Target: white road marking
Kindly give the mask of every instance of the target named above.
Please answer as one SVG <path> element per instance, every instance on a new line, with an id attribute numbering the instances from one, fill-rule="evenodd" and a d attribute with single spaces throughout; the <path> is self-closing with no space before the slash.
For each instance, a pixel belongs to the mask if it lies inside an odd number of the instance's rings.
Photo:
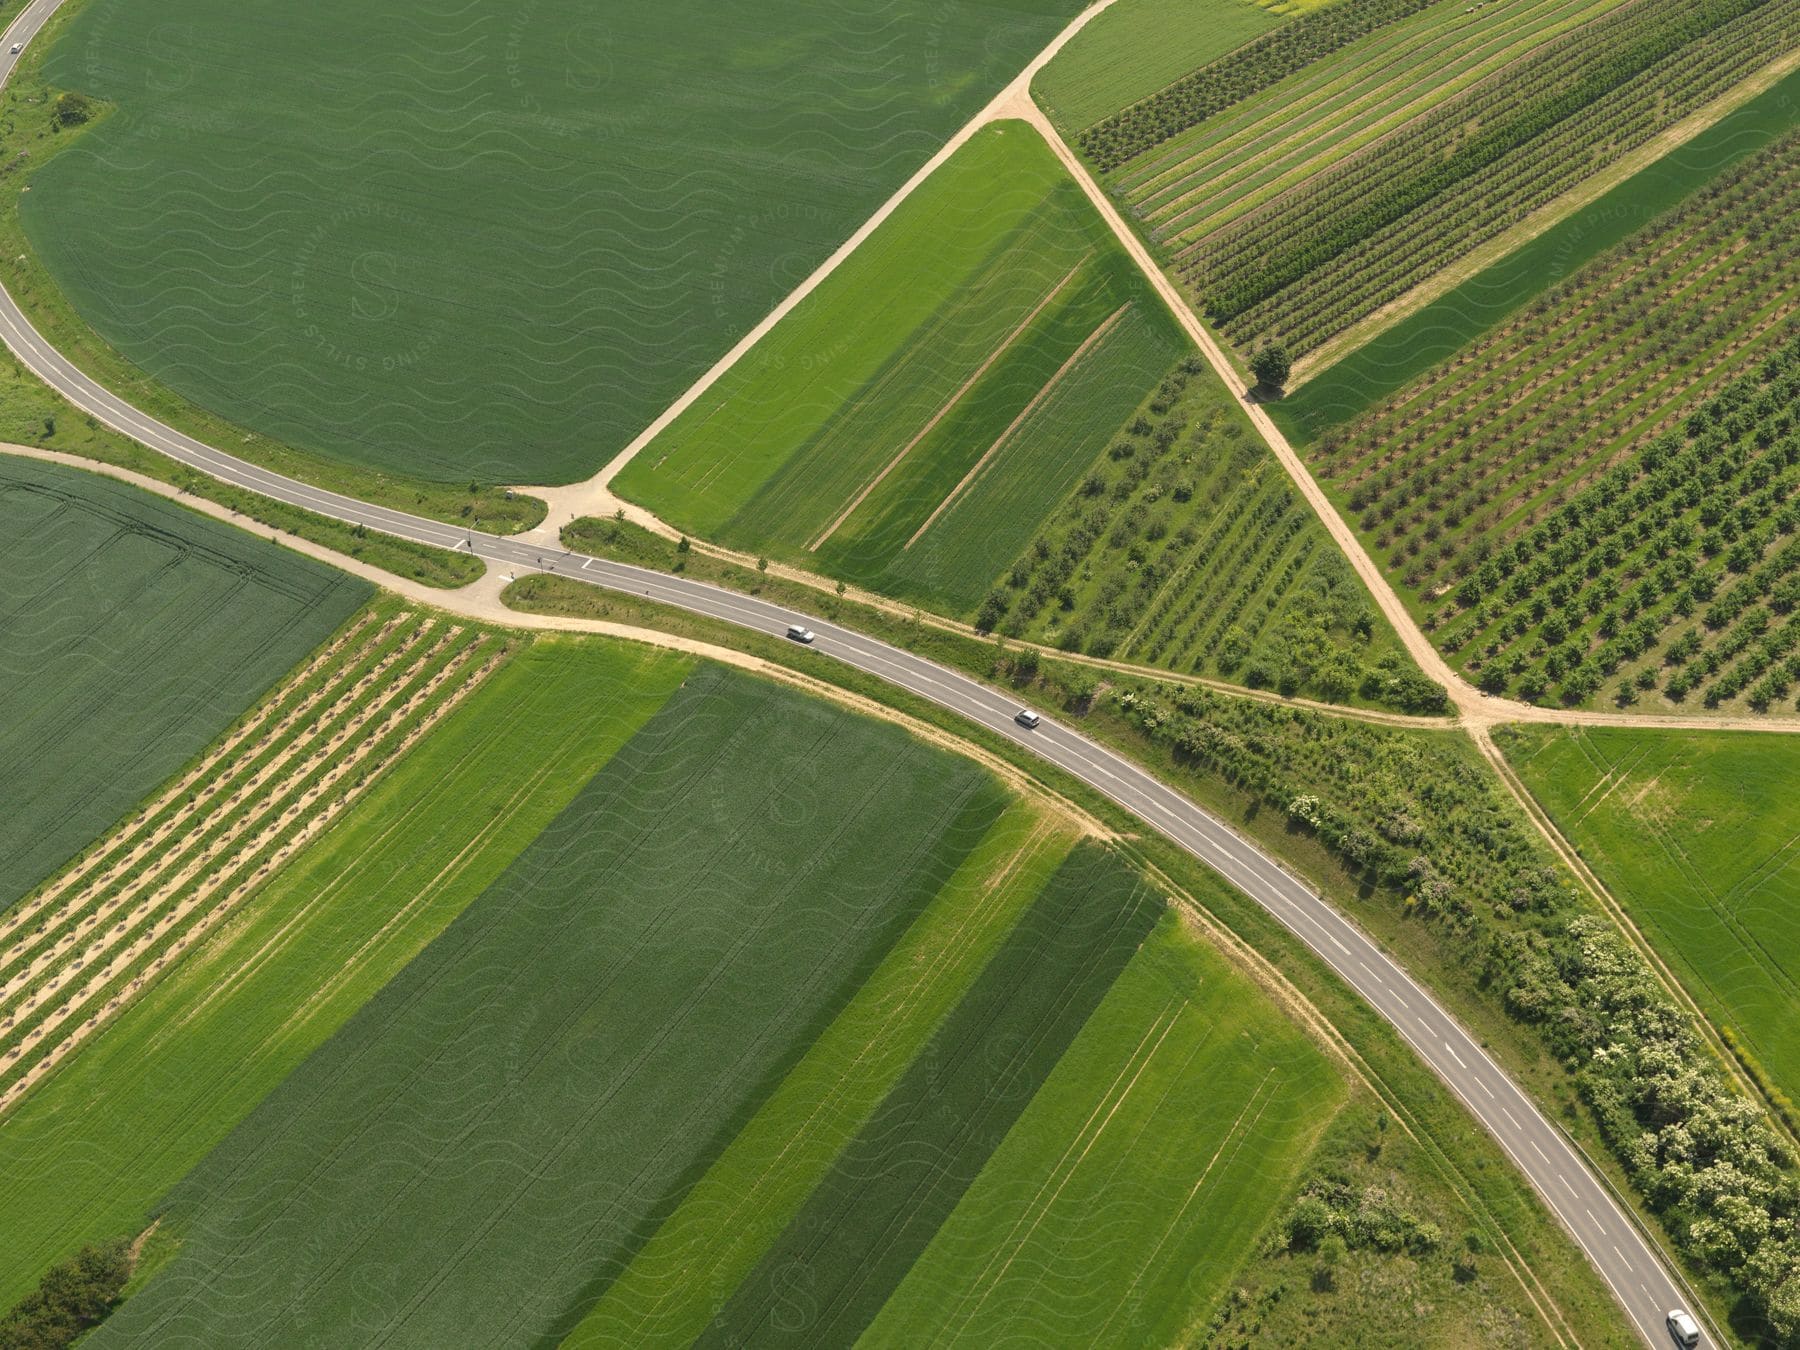
<path id="1" fill-rule="evenodd" d="M 1467 1065 L 1456 1052 L 1450 1042 L 1445 1041 L 1443 1046 L 1461 1068 L 1468 1069 Z"/>

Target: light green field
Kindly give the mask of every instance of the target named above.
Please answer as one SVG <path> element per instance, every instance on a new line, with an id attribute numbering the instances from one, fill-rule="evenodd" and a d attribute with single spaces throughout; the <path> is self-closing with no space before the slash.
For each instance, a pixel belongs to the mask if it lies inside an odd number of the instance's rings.
<path id="1" fill-rule="evenodd" d="M 100 1330 L 94 1344 L 333 1344 L 382 1338 L 429 1345 L 540 1341 L 570 1328 L 770 1094 L 1003 813 L 1006 794 L 985 772 L 899 730 L 776 685 L 709 666 L 695 673 L 487 890 L 185 1179 L 162 1210 L 183 1244 L 178 1256 Z"/>
<path id="2" fill-rule="evenodd" d="M 531 841 L 691 670 L 691 662 L 661 652 L 589 641 L 538 640 L 501 669 L 339 823 L 302 852 L 210 940 L 0 1121 L 0 1306 L 10 1305 L 49 1266 L 82 1244 L 134 1232 L 161 1196 L 443 928 Z"/>
<path id="3" fill-rule="evenodd" d="M 1189 71 L 1216 58 L 1277 24 L 1282 16 L 1314 8 L 1324 0 L 1124 0 L 1118 2 L 1088 23 L 1035 78 L 1032 91 L 1046 112 L 1066 133 L 1073 133 L 1162 88 Z"/>
<path id="4" fill-rule="evenodd" d="M 1344 1099 L 1343 1085 L 1314 1046 L 1170 912 L 1124 972 L 862 1341 L 866 1346 L 987 1345 L 1011 1343 L 1142 1346 L 1180 1343 L 1222 1294 L 1270 1212 Z"/>
<path id="5" fill-rule="evenodd" d="M 1532 791 L 1712 1019 L 1731 1028 L 1788 1096 L 1800 1098 L 1800 803 L 1800 740 L 1781 734 L 1698 733 L 1601 728 L 1572 731 L 1518 728 L 1502 741 L 1506 753 Z"/>
<path id="6" fill-rule="evenodd" d="M 0 910 L 6 909 L 76 854 L 213 739 L 370 596 L 368 584 L 137 489 L 57 465 L 0 457 L 0 860 Z"/>
<path id="7" fill-rule="evenodd" d="M 569 1338 L 565 1346 L 686 1346 L 698 1336 L 786 1223 L 951 1008 L 974 981 L 1001 939 L 1069 851 L 1071 835 L 1022 803 L 1013 805 L 846 1007 Z"/>
<path id="8" fill-rule="evenodd" d="M 1075 15 L 1081 0 L 774 0 L 739 8 L 702 0 L 595 7 L 587 0 L 419 0 L 399 7 L 335 0 L 269 9 L 232 0 L 88 0 L 47 59 L 50 80 L 111 102 L 117 110 L 34 174 L 20 214 L 33 247 L 82 318 L 128 360 L 197 404 L 278 441 L 356 466 L 439 481 L 569 482 L 596 470 L 817 265 Z"/>
<path id="9" fill-rule="evenodd" d="M 1036 133 L 1010 121 L 982 131 L 896 212 L 858 253 L 768 335 L 749 356 L 632 461 L 616 481 L 617 490 L 689 532 L 751 551 L 780 556 L 891 594 L 968 611 L 1182 349 L 1175 323 Z"/>

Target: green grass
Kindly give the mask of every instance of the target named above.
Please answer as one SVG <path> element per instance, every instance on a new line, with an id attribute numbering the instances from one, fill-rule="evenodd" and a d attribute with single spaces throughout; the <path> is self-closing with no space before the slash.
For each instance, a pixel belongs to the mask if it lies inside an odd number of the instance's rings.
<path id="1" fill-rule="evenodd" d="M 1496 326 L 1527 303 L 1677 205 L 1730 168 L 1794 129 L 1800 98 L 1800 74 L 1792 75 L 1739 107 L 1674 152 L 1654 162 L 1499 261 L 1492 264 L 1317 374 L 1268 410 L 1287 435 L 1298 444 L 1309 442 L 1373 407 Z"/>
<path id="2" fill-rule="evenodd" d="M 1213 60 L 1277 24 L 1281 16 L 1317 5 L 1321 0 L 1283 6 L 1261 0 L 1120 0 L 1092 21 L 1035 77 L 1032 91 L 1043 109 L 1066 135 L 1072 135 L 1123 107 L 1153 93 L 1191 70 Z"/>
<path id="3" fill-rule="evenodd" d="M 692 668 L 684 658 L 622 645 L 540 638 L 515 657 L 405 758 L 362 802 L 272 877 L 224 927 L 0 1121 L 0 1188 L 8 1197 L 0 1238 L 0 1306 L 13 1302 L 46 1268 L 84 1243 L 138 1230 L 156 1201 L 488 885 L 556 815 L 611 753 L 645 721 Z"/>
<path id="4" fill-rule="evenodd" d="M 969 990 L 696 1344 L 840 1345 L 850 1342 L 869 1325 L 1033 1097 L 1151 928 L 1161 908 L 1136 875 L 1100 846 L 1084 845 L 1064 863 Z"/>
<path id="5" fill-rule="evenodd" d="M 1800 822 L 1793 786 L 1800 771 L 1800 741 L 1785 735 L 1701 733 L 1602 728 L 1573 730 L 1521 726 L 1508 732 L 1501 744 L 1532 792 L 1714 1022 L 1729 1028 L 1788 1096 L 1800 1097 L 1800 876 L 1794 849 Z"/>
<path id="6" fill-rule="evenodd" d="M 932 177 L 844 267 L 770 333 L 752 354 L 633 460 L 616 482 L 619 491 L 695 535 L 793 560 L 904 597 L 970 611 L 992 578 L 1028 539 L 1031 527 L 1069 488 L 1182 344 L 1171 318 L 1042 141 L 1027 127 L 1009 121 L 984 130 Z"/>
<path id="7" fill-rule="evenodd" d="M 1132 1346 L 1177 1344 L 1220 1297 L 1269 1217 L 1271 1195 L 1285 1188 L 1343 1100 L 1343 1085 L 1328 1060 L 1245 979 L 1169 912 L 1117 981 L 864 1338 L 867 1346 L 982 1345 L 1017 1339 L 1043 1343 Z"/>
<path id="8" fill-rule="evenodd" d="M 1006 796 L 988 775 L 889 726 L 720 668 L 697 672 L 496 882 L 180 1185 L 164 1211 L 185 1244 L 181 1255 L 110 1322 L 102 1343 L 144 1343 L 191 1335 L 218 1345 L 393 1335 L 434 1344 L 556 1335 L 585 1313 L 595 1286 L 621 1270 L 995 822 Z"/>
<path id="9" fill-rule="evenodd" d="M 1078 10 L 1076 0 L 779 1 L 732 13 L 700 0 L 630 8 L 598 21 L 583 0 L 416 7 L 398 16 L 339 0 L 292 9 L 273 28 L 229 0 L 173 0 L 150 11 L 124 0 L 89 0 L 46 60 L 49 79 L 109 101 L 116 110 L 33 176 L 21 219 L 48 272 L 108 344 L 179 395 L 269 438 L 342 464 L 440 482 L 569 482 L 594 471 L 814 267 Z"/>
<path id="10" fill-rule="evenodd" d="M 58 466 L 8 457 L 0 460 L 0 787 L 1 908 L 8 907 L 92 841 L 137 801 L 181 767 L 371 594 L 367 584 L 137 489 Z"/>
<path id="11" fill-rule="evenodd" d="M 1012 805 L 805 1056 L 564 1344 L 568 1346 L 685 1346 L 698 1336 L 761 1256 L 951 1008 L 975 979 L 999 942 L 1070 850 L 1071 834 L 1023 802 Z"/>

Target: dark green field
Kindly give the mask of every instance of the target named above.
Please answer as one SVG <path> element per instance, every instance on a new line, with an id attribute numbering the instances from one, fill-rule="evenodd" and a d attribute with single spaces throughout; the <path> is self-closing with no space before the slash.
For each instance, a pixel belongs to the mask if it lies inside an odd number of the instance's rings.
<path id="1" fill-rule="evenodd" d="M 1080 8 L 1078 0 L 775 0 L 746 9 L 698 0 L 596 9 L 582 0 L 418 0 L 383 6 L 339 0 L 276 8 L 230 0 L 89 0 L 47 61 L 51 81 L 110 101 L 117 110 L 34 176 L 21 211 L 30 240 L 82 316 L 128 359 L 193 401 L 269 437 L 355 465 L 442 481 L 567 482 L 593 472 L 808 273 Z"/>
<path id="2" fill-rule="evenodd" d="M 63 467 L 0 457 L 0 859 L 0 910 L 11 905 L 85 846 L 200 750 L 371 594 L 365 583 L 135 489 Z"/>
<path id="3" fill-rule="evenodd" d="M 999 815 L 1006 797 L 986 774 L 885 726 L 776 687 L 710 668 L 695 675 L 499 880 L 208 1158 L 172 1195 L 165 1213 L 181 1255 L 108 1323 L 96 1344 L 320 1344 L 388 1337 L 419 1345 L 541 1339 L 566 1329 L 647 1237 Z"/>

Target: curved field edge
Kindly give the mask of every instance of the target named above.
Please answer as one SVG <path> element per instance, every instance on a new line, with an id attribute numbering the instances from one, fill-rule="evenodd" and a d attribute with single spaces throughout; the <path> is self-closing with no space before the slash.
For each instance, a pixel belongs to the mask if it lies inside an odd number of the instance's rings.
<path id="1" fill-rule="evenodd" d="M 0 1236 L 0 1304 L 11 1304 L 47 1268 L 83 1243 L 139 1230 L 159 1198 L 438 933 L 515 858 L 693 668 L 689 660 L 621 644 L 541 638 L 531 642 L 400 763 L 356 808 L 270 879 L 236 916 L 100 1036 L 0 1119 L 0 1175 L 7 1198 Z"/>
<path id="2" fill-rule="evenodd" d="M 114 112 L 106 103 L 89 102 L 88 120 L 63 127 L 53 114 L 61 90 L 44 79 L 45 54 L 82 10 L 97 0 L 66 0 L 20 58 L 4 89 L 5 120 L 0 126 L 0 158 L 18 167 L 0 177 L 0 243 L 14 260 L 5 288 L 47 342 L 107 389 L 178 430 L 276 472 L 379 504 L 455 523 L 480 521 L 483 527 L 502 534 L 527 529 L 541 521 L 546 508 L 539 499 L 509 495 L 500 487 L 433 484 L 417 479 L 358 472 L 259 435 L 200 407 L 164 386 L 117 351 L 80 318 L 44 268 L 20 224 L 19 208 L 34 170 L 75 145 Z M 384 536 L 359 535 L 348 525 L 225 485 L 186 469 L 79 411 L 23 370 L 8 351 L 4 356 L 14 380 L 0 395 L 0 415 L 16 419 L 9 439 L 89 457 L 168 481 L 258 519 L 429 585 L 458 585 L 479 576 L 453 554 Z M 0 22 L 7 22 L 24 6 L 16 1 L 0 8 Z"/>
<path id="3" fill-rule="evenodd" d="M 1498 1258 L 1477 1262 L 1504 1282 L 1528 1282 L 1517 1295 L 1528 1321 L 1538 1316 L 1582 1344 L 1636 1344 L 1620 1326 L 1615 1302 L 1591 1265 L 1582 1260 L 1559 1223 L 1486 1134 L 1384 1019 L 1338 980 L 1320 959 L 1258 904 L 1230 888 L 1190 854 L 1156 835 L 1136 837 L 1122 847 L 1167 876 L 1227 932 L 1269 956 L 1341 1033 L 1386 1109 L 1415 1133 L 1422 1165 L 1445 1204 L 1464 1207 L 1468 1221 L 1499 1246 Z M 1030 667 L 1003 654 L 981 668 L 1040 707 L 1059 709 L 1070 725 L 1147 764 L 1244 831 L 1327 893 L 1345 898 L 1359 893 L 1357 877 L 1315 838 L 1294 831 L 1247 784 L 1171 771 L 1158 744 L 1114 714 L 1093 669 L 1050 657 Z M 1080 781 L 1046 765 L 1013 742 L 851 669 L 819 665 L 778 638 L 751 636 L 748 650 L 775 664 L 813 674 L 837 688 L 893 706 L 929 726 L 966 740 L 1125 835 L 1136 835 L 1142 824 Z M 622 596 L 606 596 L 563 578 L 532 578 L 509 587 L 508 601 L 533 611 L 627 622 L 698 640 L 733 641 L 733 629 Z M 1565 1078 L 1489 1006 L 1457 998 L 1458 1014 L 1522 1056 L 1512 1070 L 1560 1111 L 1571 1101 Z M 972 642 L 914 624 L 895 626 L 895 641 L 941 660 L 944 642 L 974 651 Z M 1358 913 L 1399 950 L 1413 950 L 1418 925 L 1389 922 L 1379 907 Z M 1411 965 L 1444 991 L 1444 971 Z M 1599 1143 L 1591 1132 L 1582 1136 L 1591 1149 Z"/>
<path id="4" fill-rule="evenodd" d="M 0 777 L 0 850 L 10 859 L 0 886 L 2 910 L 72 858 L 222 732 L 370 597 L 368 584 L 130 486 L 58 465 L 0 456 Z"/>
<path id="5" fill-rule="evenodd" d="M 47 59 L 52 75 L 118 105 L 118 113 L 47 169 L 22 207 L 29 233 L 77 308 L 129 359 L 207 407 L 346 470 L 441 484 L 580 481 L 647 423 L 837 245 L 1076 13 L 1076 0 L 956 0 L 947 6 L 778 0 L 752 25 L 722 21 L 703 0 L 633 10 L 599 26 L 578 3 L 411 10 L 390 23 L 345 0 L 314 6 L 271 34 L 217 0 L 182 0 L 151 15 L 111 0 L 93 0 Z M 103 238 L 85 225 L 113 220 Z"/>
<path id="6" fill-rule="evenodd" d="M 1792 129 L 1800 112 L 1800 73 L 1795 73 L 1738 108 L 1670 154 L 1647 167 L 1311 378 L 1267 409 L 1284 434 L 1301 447 L 1386 399 L 1534 299 L 1690 196 L 1733 165 L 1764 148 Z"/>

